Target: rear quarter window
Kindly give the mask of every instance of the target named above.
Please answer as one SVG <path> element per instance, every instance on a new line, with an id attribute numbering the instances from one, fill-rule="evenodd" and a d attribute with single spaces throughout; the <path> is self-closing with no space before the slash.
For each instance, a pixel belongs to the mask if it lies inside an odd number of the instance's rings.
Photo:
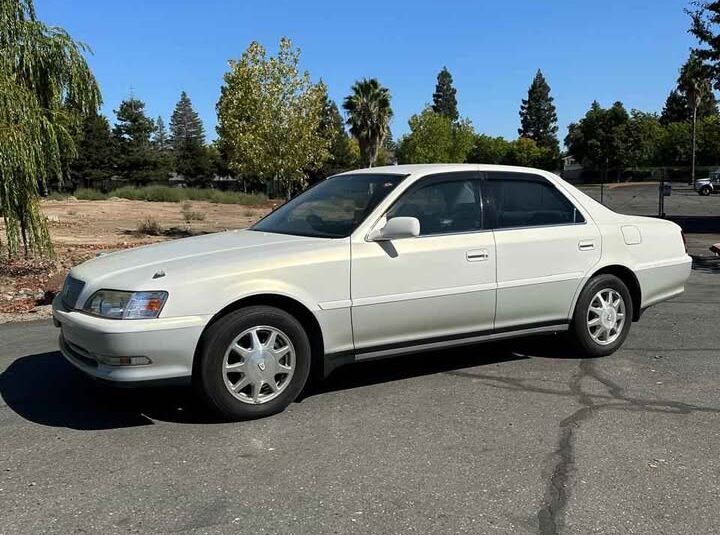
<path id="1" fill-rule="evenodd" d="M 486 214 L 495 229 L 544 226 L 584 223 L 585 219 L 569 199 L 547 180 L 537 175 L 517 173 L 489 173 L 483 189 Z"/>

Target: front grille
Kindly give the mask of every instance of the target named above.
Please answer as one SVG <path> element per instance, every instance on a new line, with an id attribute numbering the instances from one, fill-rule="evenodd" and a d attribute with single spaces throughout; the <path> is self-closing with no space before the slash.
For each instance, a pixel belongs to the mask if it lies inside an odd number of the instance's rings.
<path id="1" fill-rule="evenodd" d="M 72 310 L 76 307 L 78 298 L 84 287 L 85 283 L 68 275 L 65 280 L 62 293 L 62 299 L 63 303 L 67 308 Z"/>

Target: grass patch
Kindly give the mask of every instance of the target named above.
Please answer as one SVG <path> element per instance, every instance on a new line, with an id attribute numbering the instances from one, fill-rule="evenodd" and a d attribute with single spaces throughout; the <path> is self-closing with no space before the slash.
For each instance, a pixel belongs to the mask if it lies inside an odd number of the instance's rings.
<path id="1" fill-rule="evenodd" d="M 249 194 L 240 192 L 209 189 L 177 188 L 166 186 L 154 186 L 136 187 L 126 186 L 111 191 L 106 194 L 94 189 L 83 188 L 77 189 L 73 196 L 80 200 L 105 200 L 111 197 L 116 197 L 131 200 L 158 202 L 204 201 L 219 204 L 235 204 L 253 206 L 261 205 L 267 202 L 267 197 L 262 194 Z M 52 192 L 47 198 L 53 200 L 65 200 L 71 195 Z"/>
<path id="2" fill-rule="evenodd" d="M 183 218 L 186 223 L 190 223 L 192 221 L 201 221 L 205 220 L 205 214 L 201 212 L 193 210 L 190 201 L 184 201 L 182 205 L 181 211 Z"/>
<path id="3" fill-rule="evenodd" d="M 162 234 L 163 230 L 161 226 L 155 218 L 151 216 L 149 216 L 142 221 L 138 223 L 136 231 L 138 235 L 144 235 L 157 236 Z"/>
<path id="4" fill-rule="evenodd" d="M 74 196 L 76 198 L 79 200 L 104 200 L 108 198 L 108 195 L 98 190 L 87 188 L 80 188 L 75 191 Z"/>

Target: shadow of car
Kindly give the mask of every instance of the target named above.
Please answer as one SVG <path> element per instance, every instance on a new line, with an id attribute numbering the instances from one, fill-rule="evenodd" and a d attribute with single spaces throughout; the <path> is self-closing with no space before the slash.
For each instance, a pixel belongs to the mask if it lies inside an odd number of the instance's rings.
<path id="1" fill-rule="evenodd" d="M 99 383 L 78 372 L 57 351 L 18 357 L 0 376 L 0 396 L 8 408 L 26 420 L 43 425 L 89 431 L 151 425 L 156 421 L 190 424 L 204 424 L 221 423 L 193 394 L 191 388 L 178 386 L 155 388 L 118 388 Z M 392 359 L 363 362 L 339 368 L 326 379 L 311 382 L 297 401 L 332 392 L 433 374 L 453 372 L 459 370 L 532 357 L 547 358 L 576 358 L 572 351 L 568 352 L 565 344 L 557 343 L 556 338 L 546 336 L 470 346 L 451 350 L 428 352 Z"/>

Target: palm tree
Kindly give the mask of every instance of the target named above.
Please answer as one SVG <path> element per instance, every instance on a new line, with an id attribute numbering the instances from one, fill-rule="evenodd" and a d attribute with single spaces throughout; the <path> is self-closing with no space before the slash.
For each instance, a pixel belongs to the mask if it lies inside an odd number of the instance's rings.
<path id="1" fill-rule="evenodd" d="M 352 93 L 344 99 L 343 107 L 348 115 L 347 123 L 350 127 L 350 132 L 358 141 L 364 164 L 370 167 L 375 163 L 378 153 L 389 131 L 389 122 L 393 114 L 391 108 L 389 90 L 381 85 L 375 78 L 357 81 L 351 88 Z"/>
<path id="2" fill-rule="evenodd" d="M 86 115 L 97 110 L 100 100 L 99 89 L 83 55 L 88 50 L 85 46 L 75 41 L 61 28 L 49 27 L 37 20 L 32 0 L 0 0 L 0 125 L 0 211 L 4 220 L 9 256 L 16 255 L 21 239 L 27 256 L 28 249 L 41 253 L 51 251 L 51 244 L 45 220 L 40 211 L 38 199 L 39 188 L 50 178 L 61 180 L 75 151 L 71 130 Z"/>
<path id="3" fill-rule="evenodd" d="M 709 73 L 702 61 L 694 52 L 691 52 L 689 59 L 681 69 L 678 79 L 678 86 L 687 99 L 687 101 L 692 111 L 692 152 L 691 175 L 690 184 L 695 183 L 696 167 L 696 155 L 697 121 L 698 109 L 703 100 L 712 90 Z"/>

